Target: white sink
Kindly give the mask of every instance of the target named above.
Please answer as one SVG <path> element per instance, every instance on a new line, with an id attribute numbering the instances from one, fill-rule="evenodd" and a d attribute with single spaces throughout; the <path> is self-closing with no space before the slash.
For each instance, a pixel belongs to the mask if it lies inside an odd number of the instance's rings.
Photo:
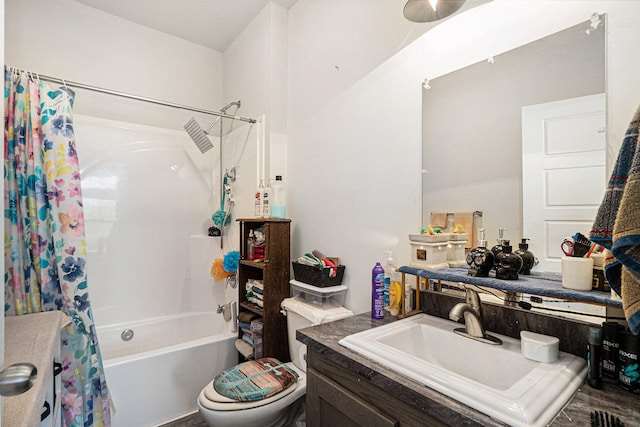
<path id="1" fill-rule="evenodd" d="M 451 321 L 424 314 L 415 316 L 345 337 L 340 344 L 408 378 L 438 391 L 477 410 L 513 426 L 546 426 L 568 401 L 586 377 L 586 361 L 571 354 L 560 352 L 558 360 L 553 363 L 536 362 L 522 357 L 520 340 L 497 334 L 492 334 L 502 340 L 502 345 L 489 345 L 456 334 L 452 331 L 462 325 Z"/>

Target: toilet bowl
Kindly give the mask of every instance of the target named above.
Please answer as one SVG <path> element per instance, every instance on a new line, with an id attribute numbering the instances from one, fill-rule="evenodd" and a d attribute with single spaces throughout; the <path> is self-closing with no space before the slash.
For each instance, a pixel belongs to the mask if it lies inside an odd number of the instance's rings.
<path id="1" fill-rule="evenodd" d="M 314 304 L 297 297 L 285 299 L 281 305 L 287 317 L 287 324 L 289 348 L 292 361 L 285 364 L 289 369 L 296 372 L 298 376 L 296 383 L 276 394 L 264 399 L 253 401 L 238 401 L 219 394 L 214 388 L 212 380 L 200 393 L 198 399 L 198 408 L 207 425 L 211 427 L 221 426 L 228 427 L 279 427 L 285 425 L 299 409 L 300 402 L 306 394 L 306 346 L 296 340 L 296 333 L 297 329 L 303 328 L 351 316 L 353 312 L 342 307 Z"/>

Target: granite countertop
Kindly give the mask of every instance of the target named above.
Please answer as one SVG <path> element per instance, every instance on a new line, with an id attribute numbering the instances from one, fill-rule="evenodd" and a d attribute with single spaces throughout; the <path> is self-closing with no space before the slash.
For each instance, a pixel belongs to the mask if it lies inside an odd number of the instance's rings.
<path id="1" fill-rule="evenodd" d="M 19 395 L 8 397 L 3 397 L 2 418 L 2 425 L 17 427 L 31 427 L 39 424 L 45 397 L 46 387 L 50 382 L 53 371 L 54 354 L 59 344 L 60 328 L 68 322 L 69 318 L 60 311 L 53 311 L 19 316 L 5 317 L 5 366 L 21 362 L 28 362 L 34 364 L 38 370 L 35 384 L 27 391 Z"/>
<path id="2" fill-rule="evenodd" d="M 338 341 L 346 336 L 398 320 L 386 314 L 384 319 L 377 320 L 371 319 L 369 312 L 359 315 L 329 323 L 303 329 L 297 331 L 297 339 L 308 346 L 308 350 L 317 352 L 338 365 L 355 372 L 363 373 L 375 385 L 386 393 L 399 397 L 404 401 L 420 410 L 425 411 L 446 423 L 453 425 L 505 426 L 505 424 L 401 375 L 344 347 L 340 346 Z M 640 425 L 640 396 L 620 389 L 613 380 L 606 378 L 603 390 L 596 390 L 585 384 L 578 391 L 563 410 L 559 413 L 550 425 L 554 427 L 575 426 L 590 426 L 590 413 L 595 410 L 609 413 L 619 417 L 627 427 Z"/>

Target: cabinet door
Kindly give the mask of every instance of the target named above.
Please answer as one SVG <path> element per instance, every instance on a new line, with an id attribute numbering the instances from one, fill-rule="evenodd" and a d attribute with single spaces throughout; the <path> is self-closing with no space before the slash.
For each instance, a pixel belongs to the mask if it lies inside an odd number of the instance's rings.
<path id="1" fill-rule="evenodd" d="M 313 369 L 309 369 L 307 373 L 307 419 L 310 427 L 394 427 L 398 426 L 398 422 L 382 412 L 367 402 L 354 395 L 342 387 L 318 373 Z"/>

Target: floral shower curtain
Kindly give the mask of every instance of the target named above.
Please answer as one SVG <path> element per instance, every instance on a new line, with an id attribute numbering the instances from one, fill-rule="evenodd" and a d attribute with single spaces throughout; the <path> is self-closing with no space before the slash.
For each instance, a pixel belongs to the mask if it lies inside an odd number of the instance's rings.
<path id="1" fill-rule="evenodd" d="M 105 380 L 103 367 L 89 299 L 85 266 L 86 248 L 78 159 L 76 154 L 72 115 L 74 93 L 67 88 L 53 89 L 30 74 L 5 68 L 4 112 L 5 126 L 4 149 L 5 171 L 4 179 L 5 235 L 5 316 L 20 315 L 43 311 L 62 310 L 72 321 L 61 332 L 62 379 L 63 389 L 61 397 L 63 424 L 69 426 L 110 426 L 112 404 Z"/>

